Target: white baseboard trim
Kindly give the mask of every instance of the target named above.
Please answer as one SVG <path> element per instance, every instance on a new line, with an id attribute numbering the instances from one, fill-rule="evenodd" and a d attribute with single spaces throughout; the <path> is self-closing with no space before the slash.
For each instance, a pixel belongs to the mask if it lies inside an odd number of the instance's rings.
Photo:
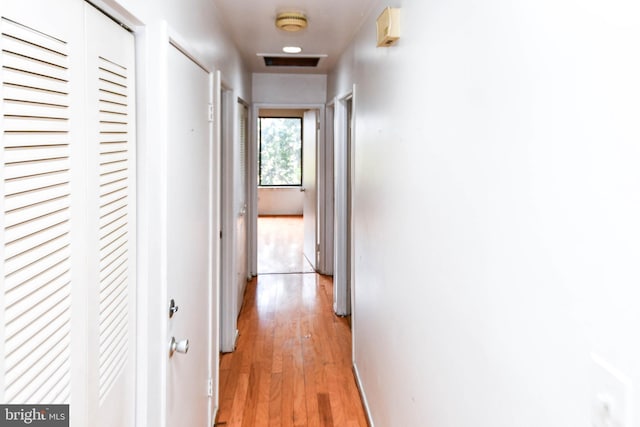
<path id="1" fill-rule="evenodd" d="M 211 427 L 216 427 L 217 423 L 216 422 L 217 415 L 219 408 L 217 404 L 214 409 L 212 418 L 211 423 Z"/>
<path id="2" fill-rule="evenodd" d="M 375 427 L 370 409 L 367 398 L 362 385 L 357 365 L 354 360 L 352 367 L 356 382 L 362 402 L 364 406 L 366 416 L 369 427 Z"/>

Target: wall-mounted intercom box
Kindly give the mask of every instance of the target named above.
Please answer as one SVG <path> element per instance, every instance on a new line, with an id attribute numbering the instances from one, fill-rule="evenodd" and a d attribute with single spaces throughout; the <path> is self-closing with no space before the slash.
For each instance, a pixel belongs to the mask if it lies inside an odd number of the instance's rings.
<path id="1" fill-rule="evenodd" d="M 386 7 L 377 19 L 376 23 L 377 25 L 377 47 L 387 47 L 392 45 L 400 38 L 400 30 L 399 26 L 400 22 L 400 9 L 396 8 Z"/>

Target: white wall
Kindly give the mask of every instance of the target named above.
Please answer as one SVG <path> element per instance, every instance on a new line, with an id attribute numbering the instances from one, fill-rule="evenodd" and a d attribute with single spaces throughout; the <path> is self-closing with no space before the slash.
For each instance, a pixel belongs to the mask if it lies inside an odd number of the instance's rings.
<path id="1" fill-rule="evenodd" d="M 303 215 L 304 194 L 298 187 L 294 188 L 277 188 L 263 187 L 258 189 L 258 215 Z"/>
<path id="2" fill-rule="evenodd" d="M 634 381 L 634 427 L 640 426 L 640 341 L 637 336 L 640 324 L 640 77 L 640 7 L 637 2 L 503 1 L 400 0 L 395 3 L 402 6 L 402 38 L 394 48 L 375 48 L 375 18 L 385 4 L 381 0 L 328 81 L 329 97 L 348 92 L 352 83 L 357 85 L 355 104 L 355 361 L 375 426 L 502 427 L 558 427 L 590 425 L 591 380 L 596 370 L 589 354 L 597 353 Z"/>
<path id="3" fill-rule="evenodd" d="M 310 104 L 322 104 L 326 101 L 327 75 L 309 75 L 254 73 L 252 77 L 252 99 L 254 103 L 275 104 L 293 104 L 297 105 Z"/>
<path id="4" fill-rule="evenodd" d="M 140 306 L 138 323 L 140 330 L 138 353 L 140 375 L 138 385 L 139 405 L 143 410 L 138 413 L 138 426 L 163 426 L 165 409 L 165 365 L 167 357 L 166 316 L 168 306 L 163 264 L 164 258 L 162 238 L 164 199 L 161 189 L 164 175 L 163 145 L 166 141 L 166 124 L 171 118 L 167 117 L 166 100 L 166 60 L 164 56 L 167 31 L 177 38 L 201 64 L 212 71 L 220 70 L 225 84 L 233 90 L 235 95 L 247 101 L 251 101 L 251 76 L 244 67 L 240 56 L 226 33 L 213 3 L 208 0 L 161 1 L 135 0 L 93 0 L 96 5 L 122 19 L 135 30 L 137 42 L 138 100 L 138 167 L 139 225 L 138 236 L 139 250 L 138 277 L 139 301 L 146 302 Z M 214 329 L 212 336 L 217 348 L 217 330 Z"/>

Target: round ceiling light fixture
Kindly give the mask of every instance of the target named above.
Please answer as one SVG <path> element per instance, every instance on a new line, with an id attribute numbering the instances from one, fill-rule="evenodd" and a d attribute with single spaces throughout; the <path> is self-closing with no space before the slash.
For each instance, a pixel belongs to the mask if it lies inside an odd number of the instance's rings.
<path id="1" fill-rule="evenodd" d="M 286 46 L 282 48 L 282 49 L 284 53 L 292 54 L 296 54 L 302 52 L 302 48 L 297 46 Z"/>
<path id="2" fill-rule="evenodd" d="M 275 22 L 276 27 L 285 31 L 292 32 L 296 32 L 305 29 L 307 26 L 307 20 L 306 16 L 302 13 L 298 12 L 282 12 L 277 15 Z"/>

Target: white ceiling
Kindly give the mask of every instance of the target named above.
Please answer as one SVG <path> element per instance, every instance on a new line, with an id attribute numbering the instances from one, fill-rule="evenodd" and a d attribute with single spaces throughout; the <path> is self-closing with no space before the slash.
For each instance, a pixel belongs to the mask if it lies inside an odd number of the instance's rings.
<path id="1" fill-rule="evenodd" d="M 213 0 L 216 5 L 231 36 L 242 54 L 246 64 L 254 72 L 318 73 L 323 74 L 330 71 L 359 28 L 371 5 L 374 0 Z M 259 53 L 282 54 L 283 46 L 300 46 L 304 51 L 299 55 L 327 54 L 326 58 L 320 60 L 317 68 L 280 67 L 266 67 L 262 58 L 255 55 Z M 292 33 L 277 29 L 274 24 L 276 15 L 284 11 L 300 11 L 305 13 L 308 19 L 308 27 L 300 32 Z"/>

